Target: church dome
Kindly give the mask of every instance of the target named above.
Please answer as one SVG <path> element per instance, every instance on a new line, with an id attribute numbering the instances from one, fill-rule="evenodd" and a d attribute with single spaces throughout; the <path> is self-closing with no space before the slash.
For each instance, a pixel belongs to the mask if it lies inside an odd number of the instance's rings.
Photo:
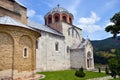
<path id="1" fill-rule="evenodd" d="M 47 13 L 50 14 L 51 14 L 55 12 L 62 13 L 62 12 L 69 13 L 69 11 L 64 8 L 63 8 L 58 5 L 56 5 L 58 6 L 54 8 Z"/>
<path id="2" fill-rule="evenodd" d="M 52 23 L 55 23 L 61 21 L 72 24 L 73 16 L 69 11 L 64 8 L 63 8 L 58 5 L 56 5 L 58 6 L 52 9 L 44 16 L 45 20 L 45 24 L 48 25 Z"/>

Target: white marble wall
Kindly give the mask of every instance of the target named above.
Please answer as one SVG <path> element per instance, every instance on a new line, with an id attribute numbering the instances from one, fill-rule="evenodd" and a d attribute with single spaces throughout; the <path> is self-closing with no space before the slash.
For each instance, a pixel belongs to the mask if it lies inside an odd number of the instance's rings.
<path id="1" fill-rule="evenodd" d="M 37 51 L 36 56 L 37 54 L 36 59 L 36 65 L 37 71 L 48 71 L 59 70 L 70 69 L 71 67 L 74 68 L 78 68 L 83 67 L 87 69 L 87 56 L 86 58 L 88 51 L 91 51 L 93 54 L 91 46 L 89 46 L 89 45 L 85 47 L 85 49 L 72 50 L 71 52 L 67 52 L 67 47 L 69 46 L 70 49 L 75 48 L 77 48 L 79 44 L 80 44 L 82 40 L 82 36 L 81 32 L 82 32 L 81 30 L 77 28 L 73 29 L 72 27 L 75 27 L 73 26 L 63 22 L 61 22 L 62 30 L 63 37 L 57 36 L 59 35 L 53 35 L 53 34 L 41 31 L 41 36 L 38 41 L 38 46 L 39 46 L 37 50 L 36 49 L 36 53 Z M 55 43 L 58 42 L 59 44 L 59 49 L 57 52 L 55 49 Z M 70 31 L 70 35 L 68 35 L 68 28 Z M 72 29 L 74 32 L 73 36 L 72 34 Z M 76 38 L 76 34 L 80 34 L 77 36 Z"/>
<path id="2" fill-rule="evenodd" d="M 85 52 L 84 54 L 84 49 L 77 49 L 75 50 L 71 50 L 71 55 L 70 59 L 71 61 L 71 68 L 76 68 L 77 69 L 82 67 L 85 68 L 86 67 L 85 62 L 85 54 L 84 56 Z"/>
<path id="3" fill-rule="evenodd" d="M 38 44 L 39 46 L 37 50 L 37 57 L 36 55 L 37 61 L 36 59 L 37 66 L 36 64 L 37 70 L 41 71 L 45 71 L 58 70 L 62 70 L 68 68 L 66 67 L 70 65 L 66 65 L 66 58 L 67 60 L 65 52 L 65 46 L 64 37 L 62 37 L 48 33 L 44 32 L 41 32 L 41 38 L 40 36 Z M 55 45 L 56 41 L 59 45 L 58 47 L 58 51 L 55 50 Z"/>

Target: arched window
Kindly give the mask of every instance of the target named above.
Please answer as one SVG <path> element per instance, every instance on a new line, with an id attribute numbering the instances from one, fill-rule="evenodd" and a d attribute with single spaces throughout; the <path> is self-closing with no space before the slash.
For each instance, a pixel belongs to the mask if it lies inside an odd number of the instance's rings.
<path id="1" fill-rule="evenodd" d="M 23 57 L 26 58 L 28 57 L 28 52 L 27 48 L 24 48 L 23 51 Z"/>
<path id="2" fill-rule="evenodd" d="M 55 22 L 58 22 L 59 21 L 59 17 L 57 16 L 55 16 Z"/>
<path id="3" fill-rule="evenodd" d="M 92 67 L 92 62 L 91 53 L 89 51 L 87 54 L 87 64 L 88 68 Z"/>
<path id="4" fill-rule="evenodd" d="M 59 43 L 57 41 L 55 44 L 55 50 L 58 51 L 59 49 L 58 50 L 59 46 Z"/>
<path id="5" fill-rule="evenodd" d="M 66 22 L 67 20 L 66 21 L 66 16 L 63 16 L 63 21 Z"/>
<path id="6" fill-rule="evenodd" d="M 52 22 L 52 18 L 50 16 L 48 19 L 48 24 L 51 24 Z"/>

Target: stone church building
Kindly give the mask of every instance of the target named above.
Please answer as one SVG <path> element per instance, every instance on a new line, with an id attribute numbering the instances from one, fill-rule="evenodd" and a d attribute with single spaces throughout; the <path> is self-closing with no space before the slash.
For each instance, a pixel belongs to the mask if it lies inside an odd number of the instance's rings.
<path id="1" fill-rule="evenodd" d="M 74 68 L 78 68 L 82 67 L 88 70 L 94 69 L 94 63 L 93 52 L 93 48 L 89 40 L 90 39 L 84 39 L 82 36 L 82 29 L 81 29 L 73 24 L 73 22 L 74 16 L 67 10 L 63 8 L 58 5 L 58 6 L 52 9 L 44 16 L 45 24 L 46 25 L 43 25 L 36 23 L 32 21 L 28 21 L 28 25 L 33 28 L 37 30 L 41 33 L 41 36 L 37 41 L 36 57 L 36 65 L 37 71 L 45 71 L 58 70 L 62 70 Z"/>
<path id="2" fill-rule="evenodd" d="M 90 70 L 94 69 L 93 46 L 92 48 L 92 46 L 89 39 L 84 39 L 82 36 L 82 29 L 81 29 L 73 24 L 74 16 L 67 10 L 63 8 L 58 5 L 58 6 L 52 9 L 44 16 L 45 24 L 45 25 L 40 24 L 30 20 L 29 21 L 26 14 L 27 10 L 26 7 L 20 4 L 15 0 L 0 0 L 0 78 L 6 76 L 16 79 L 15 78 L 22 76 L 23 77 L 31 76 L 36 71 L 45 71 L 62 70 L 78 68 L 82 67 L 88 70 Z"/>

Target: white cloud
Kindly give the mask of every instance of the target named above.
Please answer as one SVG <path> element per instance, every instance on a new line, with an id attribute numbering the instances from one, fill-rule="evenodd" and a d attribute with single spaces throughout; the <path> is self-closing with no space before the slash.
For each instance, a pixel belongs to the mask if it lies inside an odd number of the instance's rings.
<path id="1" fill-rule="evenodd" d="M 37 11 L 31 9 L 27 11 L 27 16 L 30 17 L 30 18 L 35 16 L 36 12 Z"/>
<path id="2" fill-rule="evenodd" d="M 87 18 L 83 17 L 78 19 L 80 20 L 78 22 L 81 24 L 94 24 L 101 19 L 96 15 L 96 13 L 95 12 L 91 12 L 91 16 Z"/>
<path id="3" fill-rule="evenodd" d="M 97 25 L 96 26 L 96 22 L 100 20 L 100 18 L 95 12 L 91 12 L 91 13 L 90 17 L 85 17 L 79 18 L 78 23 L 80 24 L 78 26 L 84 30 L 82 31 L 86 31 L 88 33 L 92 33 L 96 31 L 102 30 L 101 26 Z"/>
<path id="4" fill-rule="evenodd" d="M 111 0 L 105 4 L 106 7 L 110 7 L 111 8 L 116 4 L 117 4 L 119 0 Z"/>
<path id="5" fill-rule="evenodd" d="M 37 19 L 38 19 L 42 22 L 44 22 L 44 19 L 42 15 L 36 15 Z"/>
<path id="6" fill-rule="evenodd" d="M 86 31 L 88 33 L 92 33 L 99 30 L 103 30 L 102 29 L 99 25 L 92 24 L 88 25 L 82 24 L 77 26 L 79 26 L 79 27 L 83 29 L 83 31 Z"/>
<path id="7" fill-rule="evenodd" d="M 42 15 L 38 15 L 38 18 L 40 18 L 40 20 L 43 20 L 43 16 Z"/>
<path id="8" fill-rule="evenodd" d="M 106 24 L 106 26 L 113 25 L 115 24 L 111 22 L 110 22 Z"/>
<path id="9" fill-rule="evenodd" d="M 71 3 L 73 4 L 68 5 L 67 3 L 66 5 L 67 9 L 71 12 L 72 12 L 74 16 L 77 12 L 76 8 L 77 10 L 77 8 L 80 4 L 81 0 L 72 0 Z"/>

